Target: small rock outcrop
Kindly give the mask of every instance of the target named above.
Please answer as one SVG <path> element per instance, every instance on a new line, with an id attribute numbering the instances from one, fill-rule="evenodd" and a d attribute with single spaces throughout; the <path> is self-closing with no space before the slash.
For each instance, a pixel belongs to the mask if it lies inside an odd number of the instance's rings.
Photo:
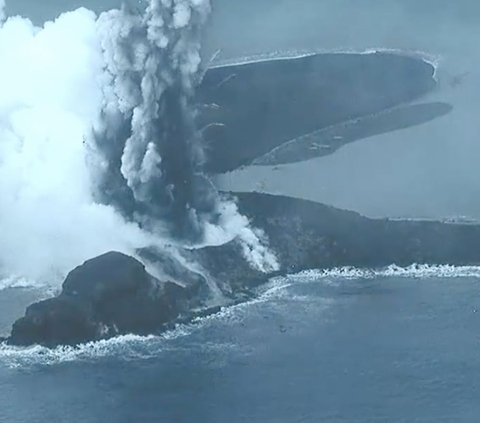
<path id="1" fill-rule="evenodd" d="M 27 308 L 25 316 L 19 319 L 13 326 L 9 343 L 17 345 L 30 345 L 35 343 L 50 346 L 62 344 L 73 345 L 88 341 L 106 338 L 119 334 L 132 333 L 143 334 L 152 333 L 163 325 L 175 319 L 186 308 L 191 295 L 189 290 L 171 282 L 161 282 L 146 271 L 144 265 L 132 257 L 116 252 L 110 252 L 87 261 L 70 272 L 64 282 L 61 293 L 57 297 L 36 303 Z"/>

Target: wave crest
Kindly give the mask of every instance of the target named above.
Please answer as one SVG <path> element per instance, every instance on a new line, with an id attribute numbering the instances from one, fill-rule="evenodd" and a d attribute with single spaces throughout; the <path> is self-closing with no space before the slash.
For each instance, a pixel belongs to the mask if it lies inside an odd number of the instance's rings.
<path id="1" fill-rule="evenodd" d="M 327 269 L 307 270 L 281 278 L 296 281 L 310 281 L 320 279 L 345 279 L 349 280 L 356 279 L 369 279 L 390 277 L 413 278 L 425 279 L 426 278 L 453 278 L 480 277 L 480 266 L 464 266 L 442 265 L 413 264 L 406 267 L 402 267 L 394 264 L 383 268 L 373 269 L 366 268 L 366 269 L 351 267 L 342 267 Z"/>

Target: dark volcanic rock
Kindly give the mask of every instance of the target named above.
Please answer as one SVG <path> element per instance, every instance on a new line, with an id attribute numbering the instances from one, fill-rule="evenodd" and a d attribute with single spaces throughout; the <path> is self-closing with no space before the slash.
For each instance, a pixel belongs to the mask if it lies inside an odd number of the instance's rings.
<path id="1" fill-rule="evenodd" d="M 204 270 L 202 278 L 192 271 L 180 272 L 180 263 L 152 250 L 144 251 L 143 256 L 171 274 L 183 275 L 191 282 L 184 287 L 171 282 L 161 282 L 149 275 L 142 264 L 133 258 L 114 252 L 92 259 L 72 271 L 65 280 L 62 292 L 58 297 L 32 305 L 27 310 L 26 315 L 15 323 L 9 340 L 12 344 L 25 345 L 36 343 L 47 345 L 72 344 L 128 333 L 145 334 L 154 333 L 179 318 L 188 319 L 204 304 L 207 287 L 206 275 L 222 289 L 226 301 L 241 300 L 252 288 L 266 281 L 270 276 L 314 268 L 329 268 L 339 266 L 380 267 L 395 263 L 403 266 L 416 263 L 464 265 L 478 265 L 480 261 L 480 226 L 418 221 L 393 221 L 386 219 L 369 219 L 355 213 L 304 200 L 254 193 L 238 194 L 239 211 L 249 217 L 254 226 L 263 230 L 268 237 L 271 248 L 278 257 L 281 267 L 278 272 L 266 274 L 252 268 L 243 257 L 240 245 L 235 240 L 225 245 L 184 251 L 184 259 Z"/>
<path id="2" fill-rule="evenodd" d="M 9 342 L 18 345 L 27 345 L 37 343 L 51 346 L 61 344 L 76 344 L 87 341 L 109 337 L 118 334 L 132 333 L 143 334 L 151 333 L 177 317 L 183 309 L 187 309 L 191 295 L 190 291 L 171 282 L 162 282 L 147 273 L 142 263 L 133 258 L 117 252 L 111 252 L 87 261 L 82 265 L 71 271 L 64 282 L 61 294 L 57 297 L 34 304 L 27 308 L 26 314 L 14 324 Z"/>
<path id="3" fill-rule="evenodd" d="M 87 340 L 91 340 L 100 338 L 102 334 L 102 330 L 93 319 L 89 307 L 71 297 L 65 296 L 60 296 L 33 304 L 27 308 L 25 316 L 14 323 L 11 336 L 9 342 L 16 345 L 28 345 L 37 343 L 51 346 L 59 344 L 76 344 Z"/>
<path id="4" fill-rule="evenodd" d="M 402 266 L 413 264 L 431 264 L 476 265 L 480 264 L 480 225 L 449 224 L 438 222 L 404 220 L 400 221 L 384 219 L 369 219 L 357 213 L 338 209 L 315 202 L 287 197 L 256 193 L 236 194 L 239 211 L 250 218 L 253 226 L 263 229 L 269 240 L 271 248 L 278 257 L 281 267 L 279 273 L 290 273 L 313 268 L 330 268 L 340 266 L 379 267 L 395 264 Z M 241 254 L 241 249 L 235 240 L 226 245 L 218 247 L 210 247 L 191 252 L 193 260 L 198 260 L 219 281 L 228 280 L 233 292 L 257 285 L 265 280 L 265 275 L 251 268 Z"/>
<path id="5" fill-rule="evenodd" d="M 286 197 L 254 193 L 238 195 L 240 211 L 249 217 L 253 225 L 264 229 L 285 270 L 294 270 L 298 268 L 320 268 L 338 266 L 378 267 L 394 263 L 402 266 L 417 263 L 464 265 L 480 264 L 480 225 L 471 225 L 449 224 L 431 221 L 369 219 L 357 213 L 343 210 L 310 201 Z"/>

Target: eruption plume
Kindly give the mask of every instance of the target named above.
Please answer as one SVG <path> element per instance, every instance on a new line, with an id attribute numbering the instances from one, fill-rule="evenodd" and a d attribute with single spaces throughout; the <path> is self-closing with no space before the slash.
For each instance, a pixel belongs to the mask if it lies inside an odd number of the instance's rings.
<path id="1" fill-rule="evenodd" d="M 38 29 L 25 17 L 4 17 L 4 1 L 0 0 L 0 93 L 0 277 L 15 275 L 41 281 L 59 281 L 70 269 L 87 259 L 113 249 L 132 255 L 139 248 L 173 241 L 183 246 L 218 245 L 236 238 L 242 245 L 247 259 L 254 265 L 266 270 L 277 265 L 275 258 L 269 251 L 261 234 L 250 227 L 248 220 L 239 214 L 233 201 L 220 196 L 202 171 L 205 154 L 200 133 L 195 126 L 196 107 L 194 97 L 200 64 L 200 32 L 210 10 L 209 2 L 204 0 L 152 0 L 141 15 L 125 8 L 106 12 L 98 16 L 84 8 L 65 13 Z"/>

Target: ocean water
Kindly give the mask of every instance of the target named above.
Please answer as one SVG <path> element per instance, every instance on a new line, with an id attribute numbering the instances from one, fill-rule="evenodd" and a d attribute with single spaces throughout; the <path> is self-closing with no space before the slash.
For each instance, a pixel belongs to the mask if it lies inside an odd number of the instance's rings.
<path id="1" fill-rule="evenodd" d="M 88 423 L 219 422 L 478 422 L 480 417 L 480 388 L 478 382 L 480 371 L 480 268 L 414 267 L 408 269 L 391 268 L 376 272 L 348 269 L 326 272 L 311 272 L 273 280 L 259 291 L 257 299 L 223 310 L 219 313 L 158 336 L 144 338 L 128 336 L 73 348 L 56 349 L 0 347 L 0 423 L 69 422 Z M 21 303 L 25 296 L 33 295 L 26 287 L 0 291 L 0 301 Z M 2 320 L 10 320 L 14 314 L 3 315 Z"/>
<path id="2" fill-rule="evenodd" d="M 425 267 L 391 268 L 378 271 L 342 270 L 330 272 L 311 272 L 275 280 L 259 290 L 257 299 L 154 337 L 126 336 L 73 348 L 15 348 L 0 344 L 0 423 L 179 423 L 406 422 L 480 422 L 480 268 Z M 393 0 L 382 2 L 350 0 L 282 0 L 272 8 L 270 0 L 216 1 L 211 22 L 206 32 L 206 52 L 221 50 L 220 59 L 286 50 L 320 50 L 385 48 L 424 52 L 441 59 L 439 74 L 440 89 L 433 100 L 449 101 L 456 111 L 446 118 L 408 132 L 396 132 L 349 147 L 330 157 L 259 175 L 249 168 L 247 175 L 236 175 L 240 189 L 265 181 L 266 190 L 310 198 L 373 215 L 444 217 L 452 214 L 480 216 L 478 184 L 478 80 L 479 3 L 475 1 Z M 29 303 L 52 293 L 49 288 L 32 287 L 25 281 L 0 281 L 0 335 L 5 334 Z M 28 16 L 38 24 L 80 4 L 99 11 L 120 4 L 118 0 L 53 0 L 42 2 L 27 0 L 7 0 L 7 13 Z M 466 74 L 463 84 L 453 88 L 451 79 Z M 305 180 L 322 181 L 316 184 L 304 184 Z"/>

